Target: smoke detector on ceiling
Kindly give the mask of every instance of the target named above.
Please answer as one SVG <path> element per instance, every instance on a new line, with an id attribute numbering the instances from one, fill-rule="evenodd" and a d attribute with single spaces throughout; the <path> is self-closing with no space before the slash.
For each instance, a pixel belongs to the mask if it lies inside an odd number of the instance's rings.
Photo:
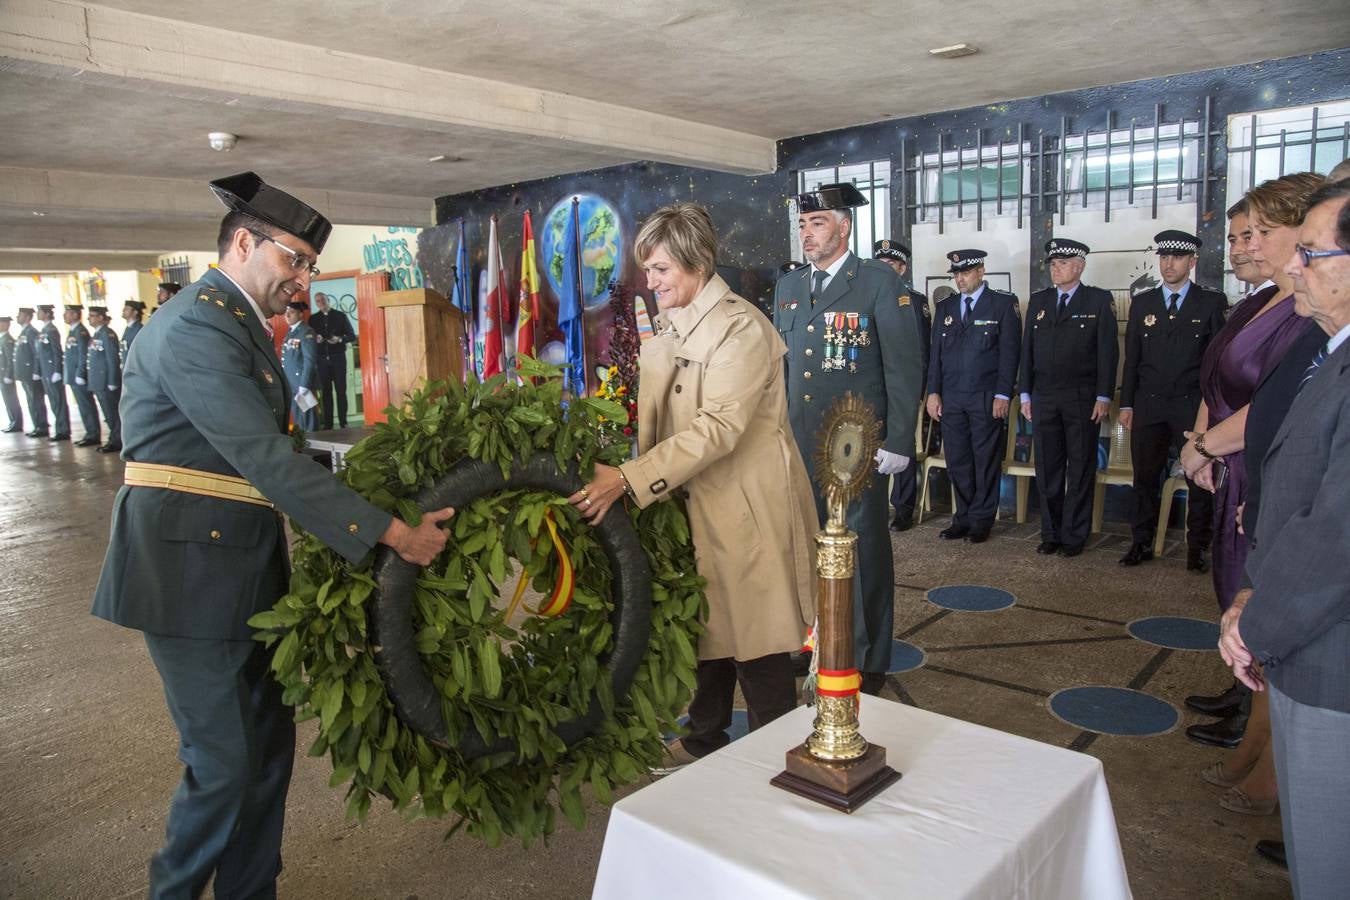
<path id="1" fill-rule="evenodd" d="M 208 134 L 209 147 L 214 150 L 220 152 L 226 152 L 232 150 L 235 146 L 238 139 L 236 135 L 228 132 L 212 132 Z"/>
<path id="2" fill-rule="evenodd" d="M 943 58 L 955 58 L 972 55 L 978 52 L 978 48 L 968 44 L 962 43 L 938 48 L 934 48 L 929 50 L 930 55 Z"/>

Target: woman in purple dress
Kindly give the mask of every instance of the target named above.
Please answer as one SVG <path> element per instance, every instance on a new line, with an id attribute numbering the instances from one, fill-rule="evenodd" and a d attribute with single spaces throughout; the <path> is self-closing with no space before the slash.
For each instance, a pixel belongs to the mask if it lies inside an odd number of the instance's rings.
<path id="1" fill-rule="evenodd" d="M 1320 174 L 1298 173 L 1262 183 L 1243 197 L 1250 228 L 1248 252 L 1261 278 L 1271 282 L 1240 303 L 1206 349 L 1201 368 L 1202 399 L 1194 430 L 1182 449 L 1181 462 L 1189 477 L 1215 491 L 1212 557 L 1213 581 L 1221 613 L 1229 607 L 1237 591 L 1248 550 L 1247 538 L 1238 531 L 1237 515 L 1245 500 L 1247 480 L 1243 447 L 1248 402 L 1265 373 L 1281 360 L 1291 344 L 1313 323 L 1295 315 L 1292 282 L 1282 269 L 1293 252 L 1308 198 L 1325 180 Z M 1245 214 L 1235 208 L 1233 218 Z"/>

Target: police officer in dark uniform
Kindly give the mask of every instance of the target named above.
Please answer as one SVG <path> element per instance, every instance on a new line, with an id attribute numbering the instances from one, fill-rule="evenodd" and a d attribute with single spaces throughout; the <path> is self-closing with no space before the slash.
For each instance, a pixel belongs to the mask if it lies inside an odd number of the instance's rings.
<path id="1" fill-rule="evenodd" d="M 101 442 L 101 430 L 93 393 L 87 371 L 87 362 L 90 334 L 81 321 L 83 306 L 68 304 L 64 307 L 63 318 L 69 329 L 65 342 L 63 361 L 63 380 L 70 386 L 75 398 L 77 408 L 85 434 L 83 438 L 73 445 L 80 447 L 97 447 Z"/>
<path id="2" fill-rule="evenodd" d="M 334 428 L 333 410 L 335 398 L 339 427 L 346 428 L 348 408 L 347 385 L 347 345 L 356 342 L 356 337 L 349 319 L 345 313 L 331 308 L 327 295 L 317 291 L 313 297 L 318 310 L 311 315 L 308 324 L 317 335 L 317 387 L 321 400 L 322 426 L 325 430 Z"/>
<path id="3" fill-rule="evenodd" d="M 28 307 L 22 307 L 17 310 L 17 322 L 22 329 L 15 347 L 14 366 L 16 384 L 21 386 L 24 392 L 33 426 L 32 430 L 25 433 L 29 437 L 41 437 L 49 435 L 49 425 L 45 397 L 37 356 L 40 343 L 40 334 L 33 324 L 34 310 Z"/>
<path id="4" fill-rule="evenodd" d="M 1162 284 L 1132 298 L 1126 329 L 1124 366 L 1121 380 L 1120 423 L 1130 431 L 1134 478 L 1135 508 L 1132 545 L 1119 564 L 1132 567 L 1153 558 L 1152 545 L 1158 519 L 1160 486 L 1169 451 L 1178 451 L 1185 442 L 1184 433 L 1192 429 L 1200 399 L 1200 365 L 1207 345 L 1224 324 L 1227 299 L 1222 293 L 1196 285 L 1190 278 L 1201 242 L 1197 236 L 1178 230 L 1166 230 L 1154 236 Z M 1205 556 L 1212 536 L 1212 494 L 1188 481 L 1188 570 L 1203 573 L 1209 569 Z"/>
<path id="5" fill-rule="evenodd" d="M 873 258 L 886 264 L 901 278 L 908 290 L 922 348 L 923 369 L 922 377 L 926 385 L 929 361 L 929 345 L 931 333 L 931 314 L 927 296 L 915 288 L 908 274 L 911 254 L 908 246 L 897 240 L 884 239 L 873 244 Z M 920 466 L 914 465 L 893 476 L 890 500 L 894 513 L 890 526 L 893 531 L 905 531 L 912 527 Z"/>
<path id="6" fill-rule="evenodd" d="M 52 413 L 53 435 L 48 439 L 52 442 L 70 441 L 70 422 L 64 382 L 64 364 L 60 332 L 54 323 L 54 305 L 38 305 L 38 319 L 44 323 L 39 332 L 37 351 L 38 372 Z"/>
<path id="7" fill-rule="evenodd" d="M 137 300 L 128 300 L 124 305 L 122 313 L 123 319 L 126 324 L 121 339 L 122 364 L 124 365 L 134 340 L 143 326 L 145 304 Z"/>
<path id="8" fill-rule="evenodd" d="M 984 279 L 986 252 L 975 248 L 949 252 L 950 269 L 959 290 L 939 303 L 930 356 L 927 404 L 928 414 L 941 425 L 943 446 L 949 475 L 956 497 L 955 513 L 949 527 L 939 533 L 939 538 L 981 543 L 988 539 L 998 508 L 1007 418 L 1015 384 L 1021 341 L 1020 305 L 1017 296 L 991 288 Z"/>
<path id="9" fill-rule="evenodd" d="M 265 323 L 308 285 L 331 225 L 320 213 L 248 172 L 211 183 L 231 211 L 220 224 L 220 264 L 148 320 L 125 370 L 121 403 L 126 481 L 114 503 L 109 547 L 94 599 L 93 614 L 143 633 L 180 736 L 184 775 L 168 814 L 165 843 L 150 862 L 150 898 L 198 897 L 213 877 L 216 897 L 275 897 L 287 791 L 295 752 L 294 713 L 268 669 L 272 653 L 252 638 L 249 617 L 273 606 L 287 588 L 289 572 L 282 512 L 354 565 L 378 543 L 390 544 L 406 561 L 427 566 L 446 543 L 439 525 L 452 511 L 428 512 L 415 529 L 368 503 L 302 454 L 296 454 L 286 431 L 288 388 Z"/>
<path id="10" fill-rule="evenodd" d="M 1073 557 L 1081 553 L 1089 535 L 1101 423 L 1108 417 L 1119 355 L 1117 325 L 1111 292 L 1080 283 L 1089 248 L 1081 242 L 1056 237 L 1045 244 L 1053 287 L 1032 294 L 1028 305 L 1020 366 L 1022 414 L 1032 422 L 1037 486 L 1040 496 L 1042 540 L 1036 552 Z"/>
<path id="11" fill-rule="evenodd" d="M 780 277 L 774 290 L 773 319 L 788 348 L 785 358 L 789 413 L 795 439 L 810 470 L 824 414 L 834 399 L 849 391 L 862 396 L 882 423 L 883 440 L 876 459 L 878 475 L 847 511 L 847 526 L 858 535 L 859 573 L 855 580 L 855 650 L 864 693 L 879 693 L 890 661 L 894 611 L 893 559 L 889 533 L 886 478 L 909 467 L 915 446 L 914 436 L 921 396 L 922 354 L 911 294 L 896 274 L 881 262 L 860 259 L 848 250 L 853 208 L 868 203 L 853 184 L 834 184 L 800 195 L 798 225 L 803 251 L 810 264 Z M 823 518 L 825 501 L 817 496 Z"/>
<path id="12" fill-rule="evenodd" d="M 290 386 L 294 392 L 291 405 L 291 416 L 296 428 L 309 432 L 317 430 L 318 416 L 315 406 L 309 404 L 317 399 L 313 393 L 317 378 L 317 336 L 311 327 L 303 321 L 303 313 L 308 310 L 308 305 L 302 302 L 292 302 L 287 305 L 285 316 L 289 328 L 282 346 L 282 365 Z"/>
<path id="13" fill-rule="evenodd" d="M 90 307 L 90 322 L 96 329 L 90 340 L 87 363 L 89 386 L 102 411 L 104 420 L 108 426 L 107 442 L 97 448 L 101 453 L 117 452 L 122 449 L 120 416 L 118 407 L 120 396 L 122 367 L 119 341 L 109 324 L 110 318 L 105 307 Z"/>
<path id="14" fill-rule="evenodd" d="M 15 350 L 17 342 L 9 332 L 12 321 L 11 316 L 0 316 L 0 394 L 3 398 L 8 421 L 7 426 L 3 429 L 3 433 L 14 433 L 23 431 L 23 415 L 18 396 L 15 373 Z"/>
<path id="15" fill-rule="evenodd" d="M 156 307 L 161 306 L 182 291 L 182 287 L 179 283 L 170 281 L 162 282 L 158 285 L 156 301 Z"/>

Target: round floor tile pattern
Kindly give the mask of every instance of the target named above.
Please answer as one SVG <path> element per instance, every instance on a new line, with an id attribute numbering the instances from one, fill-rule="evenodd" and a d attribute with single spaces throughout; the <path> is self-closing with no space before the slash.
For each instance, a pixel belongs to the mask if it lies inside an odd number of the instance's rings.
<path id="1" fill-rule="evenodd" d="M 1000 610 L 1013 606 L 1016 601 L 1015 596 L 1007 591 L 992 587 L 977 585 L 952 585 L 930 589 L 926 595 L 928 601 L 940 607 L 956 611 L 971 612 L 986 612 Z"/>
<path id="2" fill-rule="evenodd" d="M 1157 646 L 1175 649 L 1197 651 L 1216 651 L 1219 638 L 1219 628 L 1217 623 L 1194 618 L 1165 616 L 1137 619 L 1126 626 L 1129 633 L 1138 640 Z"/>
<path id="3" fill-rule="evenodd" d="M 1062 689 L 1052 694 L 1048 702 L 1051 713 L 1067 724 L 1088 731 L 1112 735 L 1135 736 L 1149 736 L 1165 733 L 1175 727 L 1179 720 L 1178 710 L 1163 700 L 1133 689 L 1105 686 L 1087 686 Z"/>

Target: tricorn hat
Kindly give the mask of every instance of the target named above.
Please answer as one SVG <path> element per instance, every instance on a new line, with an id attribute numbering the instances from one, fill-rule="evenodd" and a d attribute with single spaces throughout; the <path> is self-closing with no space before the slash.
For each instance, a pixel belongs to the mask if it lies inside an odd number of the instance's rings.
<path id="1" fill-rule="evenodd" d="M 139 312 L 143 312 L 145 308 L 144 302 L 137 300 L 126 300 L 124 306 L 132 308 Z"/>
<path id="2" fill-rule="evenodd" d="M 87 310 L 91 315 L 94 314 L 106 317 L 108 316 L 107 308 L 102 306 L 92 306 Z"/>
<path id="3" fill-rule="evenodd" d="M 813 191 L 804 192 L 798 196 L 799 212 L 804 213 L 817 212 L 838 209 L 847 209 L 868 205 L 868 201 L 853 183 L 834 183 L 820 186 Z"/>
<path id="4" fill-rule="evenodd" d="M 175 294 L 182 290 L 182 286 L 175 282 L 167 281 L 159 284 L 158 289 L 163 290 L 171 294 Z"/>
<path id="5" fill-rule="evenodd" d="M 229 209 L 251 215 L 298 237 L 313 246 L 320 253 L 331 231 L 331 224 L 328 219 L 311 207 L 285 192 L 267 184 L 254 172 L 245 172 L 209 182 L 210 188 Z"/>

